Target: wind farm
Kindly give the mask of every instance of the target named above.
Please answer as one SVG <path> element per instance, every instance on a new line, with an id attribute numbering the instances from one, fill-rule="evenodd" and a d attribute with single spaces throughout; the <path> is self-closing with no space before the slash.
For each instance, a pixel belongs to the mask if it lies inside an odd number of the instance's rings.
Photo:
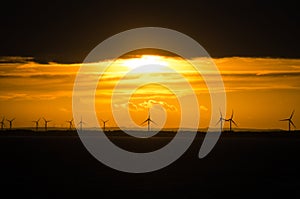
<path id="1" fill-rule="evenodd" d="M 242 124 L 238 125 L 234 119 L 234 111 L 232 110 L 230 117 L 227 118 L 223 116 L 222 110 L 219 110 L 219 118 L 216 124 L 215 124 L 222 133 L 224 131 L 233 133 L 233 128 L 235 125 L 235 131 L 240 133 L 245 131 L 252 132 L 250 131 L 257 132 L 261 131 L 260 129 L 252 128 L 248 126 L 243 128 Z M 293 120 L 294 115 L 296 110 L 293 110 L 288 118 L 284 118 L 277 121 L 288 123 L 287 124 L 287 129 L 274 129 L 270 128 L 262 131 L 266 132 L 267 131 L 272 132 L 273 130 L 283 132 L 298 132 L 295 124 Z M 0 122 L 1 127 L 1 131 L 8 130 L 13 130 L 13 123 L 15 120 L 15 118 L 7 119 L 3 116 Z M 40 120 L 43 119 L 44 123 L 44 130 L 45 132 L 49 130 L 49 123 L 54 121 L 52 120 L 48 120 L 44 117 L 41 117 L 36 120 L 30 121 L 35 124 L 33 130 L 38 131 L 39 129 Z M 151 116 L 150 109 L 148 109 L 148 117 L 144 121 L 139 124 L 141 131 L 144 125 L 148 126 L 147 127 L 147 131 L 150 132 L 151 130 L 151 124 L 158 124 L 153 120 Z M 73 125 L 74 119 L 64 121 L 69 125 L 66 127 L 61 127 L 64 125 L 56 126 L 58 127 L 51 126 L 51 129 L 59 131 L 69 130 L 74 131 L 76 130 Z M 82 116 L 79 122 L 78 121 L 77 130 L 78 130 L 83 131 L 83 125 L 87 125 L 87 123 L 83 121 Z M 99 119 L 102 123 L 102 128 L 103 132 L 107 132 L 107 123 L 111 120 L 107 120 Z M 109 127 L 110 131 L 116 130 L 119 131 L 119 127 L 111 125 L 113 126 Z M 15 127 L 16 130 L 29 129 L 31 127 Z M 162 131 L 170 131 L 175 132 L 170 128 L 162 128 L 161 132 Z M 204 133 L 206 128 L 199 128 L 198 131 Z M 224 126 L 227 122 L 229 124 L 229 128 L 224 130 Z M 91 127 L 86 126 L 86 129 L 93 129 L 96 127 L 90 126 Z M 131 129 L 135 131 L 140 129 Z M 274 125 L 276 122 L 274 120 Z"/>

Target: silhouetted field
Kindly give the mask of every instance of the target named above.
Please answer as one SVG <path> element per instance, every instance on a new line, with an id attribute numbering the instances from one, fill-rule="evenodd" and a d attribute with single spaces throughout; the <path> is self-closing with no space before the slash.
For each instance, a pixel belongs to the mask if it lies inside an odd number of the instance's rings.
<path id="1" fill-rule="evenodd" d="M 227 197 L 233 198 L 276 197 L 300 197 L 300 132 L 245 132 L 223 133 L 217 144 L 208 156 L 203 159 L 198 159 L 198 153 L 205 133 L 198 133 L 192 145 L 185 154 L 172 164 L 165 168 L 154 172 L 141 174 L 132 174 L 116 171 L 104 165 L 91 156 L 84 147 L 75 131 L 56 131 L 40 132 L 15 130 L 0 132 L 0 166 L 1 172 L 0 189 L 2 195 L 21 198 L 63 198 L 80 197 L 89 198 L 94 197 L 103 198 L 107 197 L 130 198 L 155 198 L 159 197 L 178 198 L 206 198 Z M 152 138 L 146 139 L 133 138 L 117 131 L 107 133 L 112 141 L 116 144 L 131 151 L 144 152 L 155 150 L 167 144 L 175 134 L 171 132 L 162 132 Z"/>

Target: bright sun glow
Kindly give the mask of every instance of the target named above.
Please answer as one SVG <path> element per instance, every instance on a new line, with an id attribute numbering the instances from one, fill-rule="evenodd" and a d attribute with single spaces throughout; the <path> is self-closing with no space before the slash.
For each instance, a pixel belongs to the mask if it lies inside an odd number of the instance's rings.
<path id="1" fill-rule="evenodd" d="M 154 55 L 142 55 L 141 57 L 137 58 L 128 59 L 123 62 L 123 65 L 129 68 L 129 69 L 133 69 L 141 66 L 148 65 L 153 65 L 168 66 L 168 64 L 167 62 L 163 60 L 163 57 Z"/>

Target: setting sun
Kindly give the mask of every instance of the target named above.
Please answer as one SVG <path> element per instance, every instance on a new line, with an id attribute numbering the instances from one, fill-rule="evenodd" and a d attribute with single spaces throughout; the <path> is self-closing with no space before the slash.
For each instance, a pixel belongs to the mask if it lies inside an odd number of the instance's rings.
<path id="1" fill-rule="evenodd" d="M 129 68 L 129 69 L 133 69 L 138 67 L 146 65 L 161 66 L 168 66 L 169 64 L 164 60 L 162 56 L 156 55 L 142 55 L 141 57 L 128 59 L 124 60 L 122 65 L 123 65 Z M 160 69 L 158 68 L 160 67 L 155 67 L 155 69 L 154 70 L 152 66 L 152 69 L 149 71 L 147 72 L 155 72 Z"/>

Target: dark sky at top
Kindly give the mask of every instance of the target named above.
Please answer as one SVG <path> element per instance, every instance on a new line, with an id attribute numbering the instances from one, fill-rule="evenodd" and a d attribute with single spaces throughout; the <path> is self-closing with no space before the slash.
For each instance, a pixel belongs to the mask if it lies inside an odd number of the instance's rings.
<path id="1" fill-rule="evenodd" d="M 237 56 L 264 57 L 279 57 L 300 58 L 299 41 L 299 8 L 295 2 L 287 1 L 199 1 L 195 3 L 184 1 L 177 2 L 171 1 L 143 1 L 71 1 L 63 3 L 59 1 L 10 1 L 1 5 L 1 14 L 0 56 L 33 56 L 42 61 L 73 62 L 80 62 L 97 44 L 116 33 L 133 28 L 148 26 L 156 26 L 174 29 L 188 35 L 196 40 L 214 57 Z"/>

